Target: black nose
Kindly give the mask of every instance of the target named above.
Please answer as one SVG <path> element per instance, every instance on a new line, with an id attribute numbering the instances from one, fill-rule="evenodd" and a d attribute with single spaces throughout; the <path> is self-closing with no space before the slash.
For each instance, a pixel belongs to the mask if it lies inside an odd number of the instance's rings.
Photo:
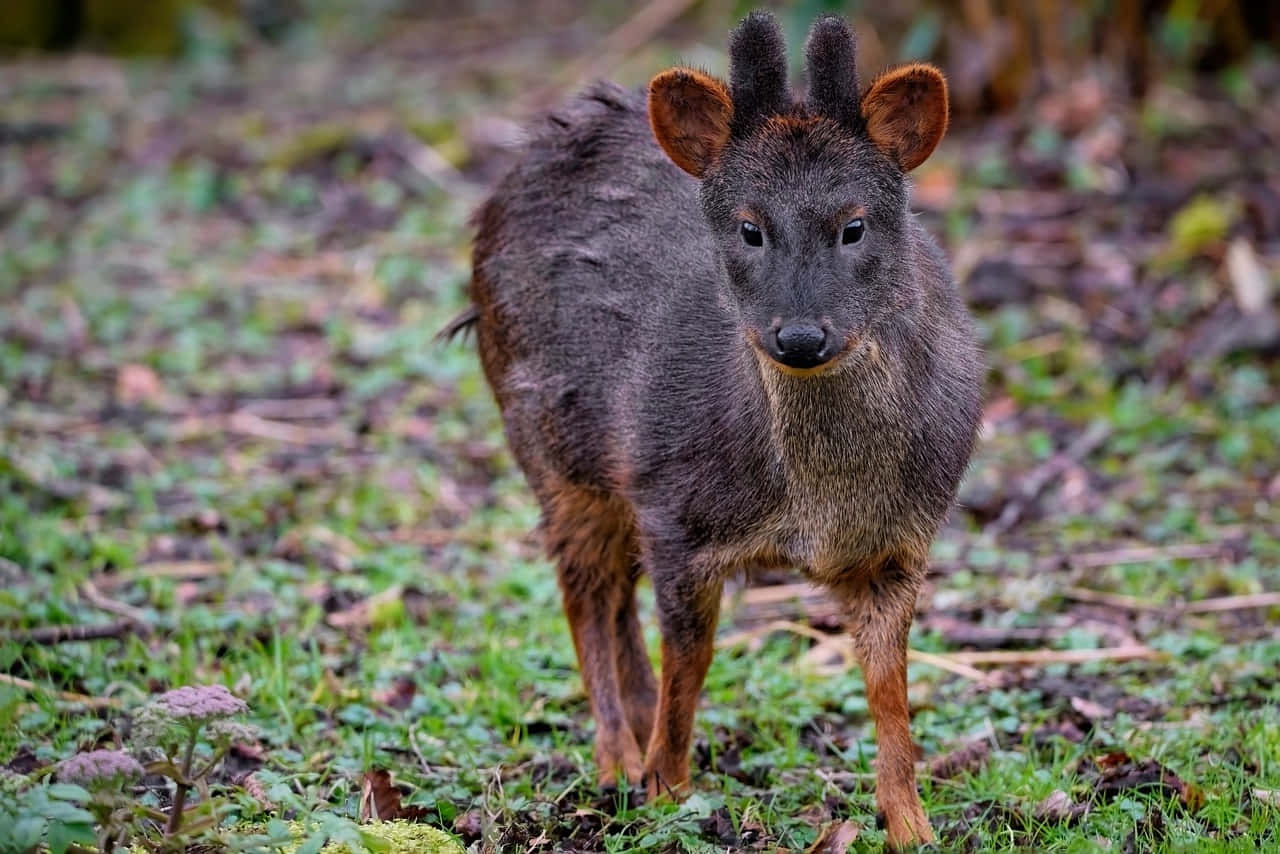
<path id="1" fill-rule="evenodd" d="M 830 357 L 828 350 L 826 332 L 818 326 L 807 322 L 794 322 L 782 326 L 776 333 L 776 351 L 774 355 L 777 361 L 788 366 L 801 369 L 814 367 L 827 361 Z"/>

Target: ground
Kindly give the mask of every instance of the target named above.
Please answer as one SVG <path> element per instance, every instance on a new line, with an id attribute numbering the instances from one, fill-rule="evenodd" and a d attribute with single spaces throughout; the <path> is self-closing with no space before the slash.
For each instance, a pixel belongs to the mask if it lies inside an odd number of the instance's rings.
<path id="1" fill-rule="evenodd" d="M 840 654 L 838 612 L 796 578 L 760 577 L 731 591 L 696 725 L 694 795 L 683 804 L 638 806 L 595 790 L 590 718 L 551 569 L 532 534 L 538 511 L 509 455 L 471 344 L 433 338 L 466 300 L 468 212 L 512 157 L 520 120 L 567 81 L 563 57 L 585 53 L 594 24 L 500 39 L 486 21 L 383 23 L 317 20 L 282 46 L 250 45 L 235 28 L 207 30 L 192 58 L 174 65 L 77 56 L 9 63 L 0 69 L 0 438 L 0 765 L 39 778 L 56 759 L 127 738 L 129 710 L 179 684 L 224 683 L 249 703 L 260 739 L 237 746 L 212 781 L 236 821 L 357 815 L 366 772 L 390 770 L 412 815 L 481 850 L 804 850 L 823 832 L 853 836 L 852 851 L 880 847 L 870 786 L 875 747 L 860 675 Z M 982 438 L 955 511 L 940 538 L 912 637 L 911 694 L 924 800 L 943 850 L 1278 851 L 1280 846 L 1280 344 L 1273 293 L 1280 256 L 1280 73 L 1265 59 L 1213 80 L 1169 79 L 1136 105 L 1083 76 L 1017 114 L 981 122 L 963 119 L 917 178 L 915 208 L 948 249 L 990 358 Z M 700 42 L 683 33 L 600 70 L 634 84 L 682 56 L 723 70 L 719 32 Z M 151 786 L 139 797 L 163 806 L 167 790 Z M 651 593 L 642 593 L 653 648 Z"/>

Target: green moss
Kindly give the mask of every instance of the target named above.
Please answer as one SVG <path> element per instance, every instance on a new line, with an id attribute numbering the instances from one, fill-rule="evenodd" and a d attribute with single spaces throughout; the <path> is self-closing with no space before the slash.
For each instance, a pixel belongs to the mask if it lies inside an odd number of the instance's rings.
<path id="1" fill-rule="evenodd" d="M 387 821 L 362 826 L 363 832 L 383 840 L 391 846 L 385 854 L 463 854 L 463 847 L 448 834 L 437 828 L 423 824 L 400 821 Z M 282 854 L 294 854 L 305 840 L 305 829 L 297 822 L 288 822 L 289 826 L 295 835 L 295 842 L 281 848 Z M 348 845 L 338 842 L 332 842 L 321 848 L 322 854 L 356 854 Z M 257 825 L 249 825 L 240 829 L 245 833 L 260 833 L 263 828 Z M 131 847 L 132 854 L 146 854 L 146 849 L 138 844 Z"/>

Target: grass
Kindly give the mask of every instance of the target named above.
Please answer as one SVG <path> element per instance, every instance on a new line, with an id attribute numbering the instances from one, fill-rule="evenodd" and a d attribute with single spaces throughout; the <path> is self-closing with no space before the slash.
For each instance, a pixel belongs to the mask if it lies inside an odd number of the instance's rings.
<path id="1" fill-rule="evenodd" d="M 321 30 L 276 49 L 215 44 L 199 60 L 162 68 L 89 59 L 6 65 L 0 123 L 57 125 L 53 139 L 0 148 L 0 622 L 0 673 L 37 683 L 36 691 L 0 684 L 0 763 L 38 776 L 56 759 L 126 737 L 128 712 L 157 692 L 183 684 L 224 683 L 249 703 L 262 740 L 217 778 L 227 822 L 357 816 L 364 772 L 389 768 L 430 822 L 485 850 L 804 850 L 834 820 L 862 826 L 852 851 L 879 849 L 870 780 L 876 748 L 858 672 L 823 675 L 799 663 L 810 642 L 781 633 L 716 656 L 695 729 L 695 795 L 683 804 L 633 806 L 595 791 L 589 716 L 551 569 L 531 535 L 538 511 L 503 445 L 499 420 L 470 348 L 431 340 L 464 301 L 468 204 L 406 165 L 398 132 L 428 119 L 442 151 L 452 146 L 475 187 L 511 157 L 463 128 L 473 115 L 500 110 L 508 82 L 486 92 L 484 76 L 435 67 L 395 38 L 374 58 Z M 915 734 L 926 761 L 983 741 L 991 754 L 947 778 L 921 780 L 941 851 L 1266 851 L 1280 846 L 1280 645 L 1274 608 L 1202 615 L 1090 605 L 1067 596 L 1078 585 L 1158 604 L 1280 589 L 1279 364 L 1253 354 L 1199 356 L 1195 333 L 1233 310 L 1220 265 L 1221 233 L 1184 252 L 1141 199 L 1117 199 L 1152 225 L 1125 245 L 1101 212 L 1070 221 L 1071 239 L 1126 258 L 1133 291 L 1109 295 L 1106 309 L 1069 291 L 977 303 L 991 363 L 988 427 L 953 520 L 940 538 L 912 645 L 935 653 L 957 650 L 956 622 L 998 632 L 1035 627 L 1054 650 L 1145 643 L 1166 655 L 1160 660 L 1006 669 L 991 690 L 918 663 L 910 669 Z M 952 252 L 1018 244 L 1017 224 L 979 212 L 992 187 L 960 167 L 978 141 L 960 130 L 932 167 L 959 176 L 947 213 L 925 212 Z M 989 529 L 1025 477 L 1097 421 L 1107 438 L 1087 459 L 1075 460 L 1008 533 Z M 151 633 L 51 646 L 16 641 L 22 629 L 112 622 L 86 585 L 132 612 Z M 723 634 L 764 622 L 747 598 L 724 613 Z M 1089 811 L 1072 820 L 1037 812 L 1055 790 Z M 1140 561 L 1089 561 L 1089 556 L 1138 545 L 1152 549 Z M 1152 760 L 1187 784 L 1182 793 L 1135 769 Z M 1244 190 L 1240 180 L 1207 197 L 1229 213 Z M 519 50 L 491 75 L 508 81 L 533 60 Z M 1209 544 L 1210 557 L 1170 558 L 1170 546 Z M 58 691 L 119 701 L 95 713 Z M 635 62 L 656 69 L 672 52 L 661 46 Z M 139 799 L 162 804 L 165 791 L 144 786 Z M 656 649 L 649 590 L 643 612 Z M 1093 764 L 1119 750 L 1110 772 Z M 787 616 L 810 619 L 801 602 Z"/>

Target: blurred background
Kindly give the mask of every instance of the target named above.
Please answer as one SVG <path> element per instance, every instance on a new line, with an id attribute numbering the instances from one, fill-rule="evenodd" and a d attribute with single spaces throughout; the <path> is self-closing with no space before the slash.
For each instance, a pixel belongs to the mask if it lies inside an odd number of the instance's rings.
<path id="1" fill-rule="evenodd" d="M 524 122 L 596 76 L 637 86 L 675 62 L 724 73 L 727 30 L 754 4 L 708 0 L 470 2 L 290 0 L 6 0 L 0 21 L 0 615 L 5 630 L 124 620 L 120 646 L 0 644 L 0 672 L 54 691 L 129 697 L 187 681 L 235 682 L 271 720 L 270 758 L 310 806 L 352 803 L 354 777 L 372 762 L 395 768 L 443 825 L 472 840 L 471 809 L 503 810 L 515 844 L 583 826 L 575 798 L 552 797 L 579 772 L 544 762 L 548 751 L 589 765 L 588 721 L 550 572 L 530 534 L 537 512 L 508 454 L 470 343 L 432 340 L 466 301 L 471 210 L 518 153 Z M 1278 743 L 1258 705 L 1276 702 L 1280 571 L 1280 18 L 1274 3 L 1233 0 L 909 0 L 777 5 L 794 57 L 815 14 L 835 9 L 856 23 L 863 76 L 898 61 L 932 59 L 950 76 L 953 130 L 914 177 L 914 208 L 945 246 L 991 362 L 981 440 L 957 508 L 938 541 L 912 644 L 935 651 L 1138 647 L 1171 660 L 1007 674 L 1000 693 L 912 665 L 918 736 L 931 756 L 994 719 L 1002 746 L 1037 742 L 1046 726 L 1071 743 L 1154 722 L 1134 743 L 1228 790 L 1280 790 L 1274 765 L 1248 763 Z M 823 738 L 741 764 L 739 782 L 788 797 L 761 838 L 802 840 L 834 807 L 807 769 L 872 752 L 856 673 L 815 683 L 790 668 L 805 641 L 774 646 L 765 666 L 719 656 L 707 690 L 720 698 L 694 757 L 703 771 L 720 761 L 706 745 L 737 744 L 748 758 L 764 732 L 794 739 L 796 715 L 811 715 Z M 32 746 L 47 762 L 110 733 L 106 722 L 52 709 L 30 714 L 29 689 L 0 688 L 0 759 Z M 725 622 L 748 633 L 779 618 L 834 632 L 840 617 L 820 597 L 795 590 L 726 608 Z M 1017 784 L 999 776 L 975 793 L 939 789 L 952 842 L 967 832 L 963 810 Z M 1255 829 L 1277 824 L 1224 795 L 1221 811 L 1167 830 L 1191 840 L 1254 815 Z M 1073 754 L 1045 748 L 1031 763 L 1065 775 Z M 1129 832 L 1119 813 L 1087 826 L 1095 837 Z M 407 743 L 414 720 L 425 765 L 384 747 Z M 491 780 L 504 776 L 523 806 L 493 800 Z M 1159 728 L 1198 715 L 1214 732 Z M 298 757 L 337 754 L 317 770 Z M 806 769 L 785 788 L 773 772 Z"/>

